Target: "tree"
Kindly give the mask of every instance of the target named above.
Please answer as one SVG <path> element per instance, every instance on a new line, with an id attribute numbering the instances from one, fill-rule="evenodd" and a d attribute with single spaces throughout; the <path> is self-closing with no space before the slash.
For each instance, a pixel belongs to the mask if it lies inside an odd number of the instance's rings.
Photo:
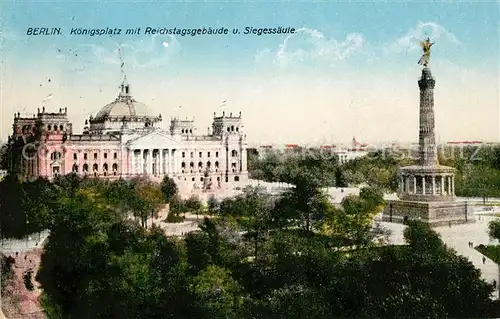
<path id="1" fill-rule="evenodd" d="M 202 208 L 202 204 L 199 198 L 195 195 L 193 195 L 185 201 L 185 206 L 188 211 L 193 212 L 196 214 L 198 220 L 198 215 L 201 208 Z"/>
<path id="2" fill-rule="evenodd" d="M 346 187 L 348 186 L 345 174 L 340 167 L 337 167 L 336 171 L 335 169 L 335 186 L 338 187 Z"/>
<path id="3" fill-rule="evenodd" d="M 212 196 L 209 197 L 207 203 L 209 215 L 215 215 L 219 213 L 221 203 L 220 202 L 216 197 L 212 195 Z"/>
<path id="4" fill-rule="evenodd" d="M 199 317 L 206 318 L 238 318 L 242 307 L 243 301 L 240 291 L 240 287 L 232 277 L 229 271 L 221 267 L 210 265 L 191 280 L 190 289 L 195 297 L 195 306 L 199 313 Z"/>
<path id="5" fill-rule="evenodd" d="M 7 143 L 0 145 L 0 169 L 7 170 L 9 169 L 9 147 Z"/>
<path id="6" fill-rule="evenodd" d="M 48 299 L 59 307 L 66 317 L 79 314 L 84 315 L 89 310 L 78 301 L 86 301 L 89 297 L 86 293 L 91 293 L 98 287 L 86 287 L 92 276 L 105 276 L 105 270 L 109 256 L 106 248 L 107 244 L 107 230 L 116 221 L 117 216 L 106 204 L 103 197 L 92 190 L 80 190 L 73 196 L 60 198 L 54 213 L 54 221 L 50 228 L 50 235 L 42 257 L 41 268 L 37 275 L 37 279 L 42 285 Z"/>
<path id="7" fill-rule="evenodd" d="M 367 187 L 360 190 L 360 196 L 350 195 L 343 199 L 340 209 L 336 209 L 332 206 L 329 208 L 326 202 L 324 207 L 328 207 L 325 211 L 325 217 L 322 221 L 320 228 L 323 234 L 334 236 L 346 245 L 352 245 L 360 247 L 371 244 L 372 240 L 379 234 L 372 228 L 372 222 L 375 215 L 380 212 L 383 206 L 383 198 L 380 190 Z"/>
<path id="8" fill-rule="evenodd" d="M 160 187 L 162 193 L 164 198 L 165 202 L 170 203 L 171 199 L 176 195 L 178 194 L 178 189 L 177 185 L 173 179 L 167 176 L 165 176 L 162 181 Z"/>
<path id="9" fill-rule="evenodd" d="M 133 205 L 135 213 L 142 218 L 141 219 L 142 223 L 144 227 L 147 227 L 147 220 L 148 216 L 154 217 L 161 207 L 164 199 L 164 195 L 158 186 L 151 182 L 146 180 L 135 180 L 135 189 L 137 196 L 135 200 Z"/>
<path id="10" fill-rule="evenodd" d="M 499 239 L 500 239 L 500 220 L 494 220 L 489 223 L 489 235 L 494 238 Z"/>
<path id="11" fill-rule="evenodd" d="M 291 218 L 299 221 L 299 224 L 305 231 L 310 232 L 322 218 L 326 208 L 325 205 L 325 194 L 319 189 L 320 185 L 319 181 L 312 175 L 308 172 L 303 172 L 293 176 L 293 188 L 285 192 L 279 201 L 278 206 L 283 214 L 287 219 Z"/>

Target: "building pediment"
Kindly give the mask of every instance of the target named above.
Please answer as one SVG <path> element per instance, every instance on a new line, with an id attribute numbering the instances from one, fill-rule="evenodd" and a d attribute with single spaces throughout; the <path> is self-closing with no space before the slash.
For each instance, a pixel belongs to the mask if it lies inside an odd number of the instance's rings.
<path id="1" fill-rule="evenodd" d="M 127 142 L 127 147 L 131 149 L 154 149 L 163 148 L 165 149 L 174 147 L 179 145 L 179 142 L 175 140 L 171 137 L 164 133 L 160 132 L 152 132 L 135 138 Z"/>

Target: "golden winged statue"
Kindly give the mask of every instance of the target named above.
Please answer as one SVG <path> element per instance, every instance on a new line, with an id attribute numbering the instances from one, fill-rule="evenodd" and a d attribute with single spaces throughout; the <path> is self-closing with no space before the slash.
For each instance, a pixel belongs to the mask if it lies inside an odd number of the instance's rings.
<path id="1" fill-rule="evenodd" d="M 423 50 L 423 52 L 422 56 L 418 62 L 419 65 L 424 65 L 422 66 L 427 67 L 429 63 L 430 57 L 430 50 L 434 42 L 431 43 L 429 38 L 428 37 L 425 41 L 421 41 L 420 44 Z"/>

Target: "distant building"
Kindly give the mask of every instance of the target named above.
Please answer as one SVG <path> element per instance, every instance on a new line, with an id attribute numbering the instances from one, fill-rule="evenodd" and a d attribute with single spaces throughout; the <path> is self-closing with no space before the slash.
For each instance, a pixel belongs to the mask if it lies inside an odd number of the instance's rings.
<path id="1" fill-rule="evenodd" d="M 156 126 L 163 121 L 162 115 L 154 115 L 146 105 L 135 100 L 131 94 L 131 88 L 124 77 L 119 95 L 114 101 L 106 105 L 94 116 L 85 121 L 85 128 L 83 134 L 75 134 L 68 119 L 66 108 L 53 112 L 38 109 L 37 115 L 23 117 L 18 113 L 14 115 L 13 134 L 9 138 L 9 170 L 23 178 L 52 177 L 73 172 L 81 176 L 88 176 L 107 179 L 129 178 L 142 175 L 159 180 L 166 175 L 173 177 L 175 181 L 190 189 L 206 187 L 213 189 L 221 188 L 223 184 L 244 183 L 248 179 L 247 164 L 247 143 L 241 114 L 234 116 L 223 112 L 221 116 L 214 115 L 212 127 L 207 135 L 197 134 L 194 120 L 171 118 L 169 131 L 162 130 Z"/>
<path id="2" fill-rule="evenodd" d="M 354 136 L 350 147 L 346 147 L 344 148 L 340 147 L 336 147 L 334 151 L 335 156 L 339 164 L 343 164 L 354 159 L 368 155 L 368 144 L 362 144 L 357 141 Z"/>

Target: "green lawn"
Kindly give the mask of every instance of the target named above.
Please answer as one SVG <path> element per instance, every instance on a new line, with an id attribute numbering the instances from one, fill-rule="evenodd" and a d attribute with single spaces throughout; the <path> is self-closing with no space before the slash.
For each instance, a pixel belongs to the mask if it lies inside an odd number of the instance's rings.
<path id="1" fill-rule="evenodd" d="M 488 246 L 480 246 L 476 247 L 476 251 L 477 250 L 495 262 L 495 263 L 500 264 L 500 245 L 490 245 Z"/>

